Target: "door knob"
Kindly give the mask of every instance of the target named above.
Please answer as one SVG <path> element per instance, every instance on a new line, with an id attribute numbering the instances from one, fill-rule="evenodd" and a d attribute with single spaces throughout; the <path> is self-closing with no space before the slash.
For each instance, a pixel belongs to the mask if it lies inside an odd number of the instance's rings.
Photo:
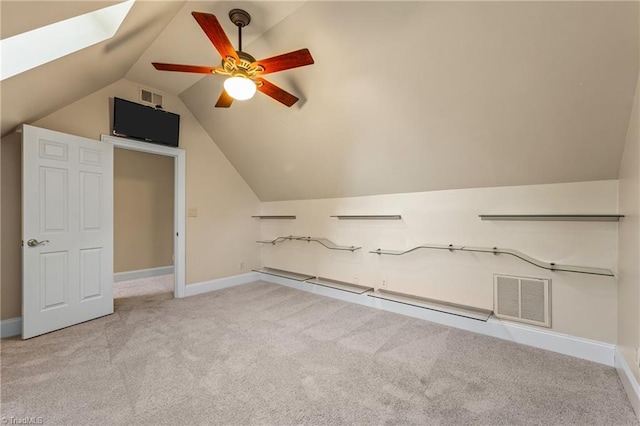
<path id="1" fill-rule="evenodd" d="M 36 247 L 36 246 L 44 244 L 49 243 L 49 240 L 45 240 L 41 241 L 40 242 L 35 239 L 31 239 L 27 241 L 27 245 L 30 247 Z"/>

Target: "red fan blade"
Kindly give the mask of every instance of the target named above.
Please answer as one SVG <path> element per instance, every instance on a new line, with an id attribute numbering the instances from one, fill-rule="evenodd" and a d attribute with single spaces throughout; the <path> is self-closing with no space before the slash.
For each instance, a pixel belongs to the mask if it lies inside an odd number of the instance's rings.
<path id="1" fill-rule="evenodd" d="M 186 72 L 193 73 L 209 74 L 213 74 L 217 68 L 208 66 L 183 65 L 175 64 L 159 63 L 153 62 L 152 64 L 157 70 L 168 71 Z"/>
<path id="2" fill-rule="evenodd" d="M 212 14 L 193 11 L 192 14 L 219 53 L 223 59 L 229 56 L 239 59 L 236 52 L 216 17 Z"/>
<path id="3" fill-rule="evenodd" d="M 258 85 L 257 90 L 269 96 L 287 106 L 290 107 L 296 103 L 299 99 L 291 94 L 287 92 L 270 82 L 264 79 L 260 78 L 256 78 L 255 80 L 262 83 L 262 85 Z"/>
<path id="4" fill-rule="evenodd" d="M 287 53 L 258 61 L 251 65 L 258 64 L 265 68 L 263 74 L 267 74 L 281 71 L 304 66 L 313 64 L 314 61 L 308 49 L 303 49 L 296 51 Z"/>
<path id="5" fill-rule="evenodd" d="M 223 90 L 215 106 L 216 107 L 229 108 L 233 102 L 235 100 L 224 90 Z"/>

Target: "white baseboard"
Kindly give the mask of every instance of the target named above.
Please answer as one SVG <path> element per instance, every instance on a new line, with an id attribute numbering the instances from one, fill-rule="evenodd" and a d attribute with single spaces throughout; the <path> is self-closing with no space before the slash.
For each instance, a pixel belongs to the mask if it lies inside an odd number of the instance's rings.
<path id="1" fill-rule="evenodd" d="M 160 267 L 145 269 L 129 271 L 114 273 L 114 282 L 126 281 L 157 276 L 165 275 L 174 273 L 174 266 L 172 265 L 170 266 Z"/>
<path id="2" fill-rule="evenodd" d="M 254 272 L 250 272 L 244 274 L 217 279 L 189 285 L 186 286 L 186 296 L 191 296 L 221 289 L 249 283 L 260 279 L 260 275 Z M 22 318 L 19 317 L 0 321 L 0 338 L 10 337 L 22 334 Z M 152 273 L 156 271 L 164 270 L 165 272 L 161 273 L 157 273 L 150 275 L 134 276 L 134 277 L 115 281 L 123 281 L 133 279 L 162 275 L 173 272 L 173 266 L 164 268 L 154 268 L 146 270 L 126 272 L 119 274 L 135 274 L 139 273 L 146 274 L 148 270 Z M 166 272 L 167 268 L 171 271 Z"/>
<path id="3" fill-rule="evenodd" d="M 616 346 L 615 353 L 615 365 L 625 390 L 638 419 L 640 420 L 640 385 L 637 380 L 619 349 Z"/>
<path id="4" fill-rule="evenodd" d="M 244 284 L 259 280 L 261 276 L 255 272 L 250 272 L 248 273 L 206 281 L 198 283 L 190 284 L 186 285 L 186 295 L 187 297 L 208 292 Z"/>
<path id="5" fill-rule="evenodd" d="M 346 292 L 312 284 L 260 273 L 261 280 L 299 289 L 321 295 L 413 317 L 448 326 L 478 333 L 584 359 L 613 367 L 615 363 L 614 351 L 616 345 L 576 337 L 524 325 L 511 323 L 495 318 L 491 318 L 486 322 L 471 319 L 381 299 Z"/>
<path id="6" fill-rule="evenodd" d="M 22 334 L 22 317 L 19 317 L 0 321 L 0 338 L 10 337 Z"/>

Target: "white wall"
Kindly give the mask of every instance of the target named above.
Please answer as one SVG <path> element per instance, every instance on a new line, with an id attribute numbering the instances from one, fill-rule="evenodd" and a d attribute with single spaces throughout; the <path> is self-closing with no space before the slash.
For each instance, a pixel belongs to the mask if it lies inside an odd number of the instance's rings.
<path id="1" fill-rule="evenodd" d="M 620 182 L 620 211 L 626 216 L 620 224 L 619 231 L 619 268 L 620 272 L 619 287 L 618 346 L 626 361 L 638 381 L 640 381 L 640 369 L 635 361 L 635 351 L 640 345 L 640 175 L 640 82 L 636 89 L 634 107 L 627 135 L 626 143 L 621 165 Z"/>
<path id="2" fill-rule="evenodd" d="M 451 302 L 486 308 L 493 307 L 493 273 L 500 273 L 552 279 L 552 322 L 554 331 L 615 344 L 617 323 L 617 286 L 615 278 L 543 270 L 509 256 L 494 256 L 489 254 L 422 250 L 398 257 L 369 254 L 374 249 L 404 249 L 426 243 L 514 248 L 541 260 L 566 264 L 617 269 L 617 223 L 585 222 L 527 222 L 481 221 L 477 215 L 493 213 L 565 213 L 600 214 L 617 212 L 618 181 L 612 181 L 458 190 L 348 198 L 294 201 L 268 202 L 262 204 L 262 214 L 298 215 L 296 220 L 261 220 L 261 238 L 266 239 L 289 235 L 325 237 L 341 245 L 356 245 L 364 248 L 353 253 L 328 250 L 315 243 L 288 241 L 274 246 L 265 244 L 261 249 L 262 265 L 352 282 L 357 275 L 361 284 L 379 287 L 382 279 L 388 280 L 388 289 Z M 403 221 L 339 221 L 328 216 L 337 214 L 402 214 Z"/>

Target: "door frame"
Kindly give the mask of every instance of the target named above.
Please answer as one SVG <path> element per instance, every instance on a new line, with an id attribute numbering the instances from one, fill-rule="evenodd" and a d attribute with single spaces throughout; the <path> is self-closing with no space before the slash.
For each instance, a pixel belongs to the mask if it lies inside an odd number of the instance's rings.
<path id="1" fill-rule="evenodd" d="M 174 277 L 175 284 L 174 291 L 174 298 L 180 298 L 186 297 L 186 267 L 186 246 L 185 242 L 186 232 L 186 151 L 178 148 L 164 146 L 146 142 L 142 142 L 109 135 L 102 135 L 100 141 L 111 144 L 116 148 L 167 156 L 174 158 Z"/>

